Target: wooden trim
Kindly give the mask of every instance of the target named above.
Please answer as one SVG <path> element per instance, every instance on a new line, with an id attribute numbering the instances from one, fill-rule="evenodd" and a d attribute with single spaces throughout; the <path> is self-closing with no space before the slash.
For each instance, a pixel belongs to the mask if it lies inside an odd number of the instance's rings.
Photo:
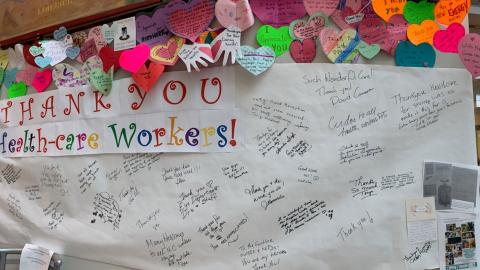
<path id="1" fill-rule="evenodd" d="M 89 28 L 103 23 L 110 22 L 116 19 L 129 16 L 140 11 L 165 4 L 156 0 L 147 0 L 144 2 L 130 5 L 114 9 L 89 16 L 58 24 L 37 30 L 12 38 L 0 41 L 0 47 L 8 47 L 13 46 L 18 43 L 24 44 L 28 43 L 32 43 L 42 37 L 50 37 L 54 31 L 61 26 L 65 26 L 69 31 L 69 33 Z"/>

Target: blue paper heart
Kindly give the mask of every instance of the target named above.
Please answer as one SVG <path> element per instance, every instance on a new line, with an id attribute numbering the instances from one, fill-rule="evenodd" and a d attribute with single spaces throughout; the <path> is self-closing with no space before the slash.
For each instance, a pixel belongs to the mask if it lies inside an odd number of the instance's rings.
<path id="1" fill-rule="evenodd" d="M 408 41 L 401 41 L 396 48 L 395 59 L 397 66 L 418 67 L 434 67 L 436 59 L 436 55 L 435 51 L 431 45 L 427 43 L 422 43 L 417 46 Z"/>
<path id="2" fill-rule="evenodd" d="M 16 82 L 16 75 L 18 71 L 18 68 L 14 68 L 12 69 L 8 69 L 5 71 L 4 78 L 4 84 L 6 88 L 9 88 L 11 84 L 12 84 Z"/>
<path id="3" fill-rule="evenodd" d="M 57 30 L 54 31 L 53 35 L 54 39 L 58 41 L 62 41 L 67 34 L 67 29 L 63 26 L 61 27 Z"/>
<path id="4" fill-rule="evenodd" d="M 50 58 L 52 57 L 45 57 L 39 56 L 34 59 L 36 60 L 34 60 L 38 67 L 39 66 L 40 68 L 44 68 L 46 67 L 50 64 L 52 59 Z"/>
<path id="5" fill-rule="evenodd" d="M 74 46 L 74 47 L 67 48 L 66 50 L 66 54 L 68 58 L 72 59 L 72 60 L 77 58 L 80 52 L 80 48 L 78 46 Z"/>
<path id="6" fill-rule="evenodd" d="M 237 55 L 237 59 L 240 65 L 248 71 L 256 76 L 262 73 L 271 67 L 275 61 L 275 52 L 272 48 L 268 47 L 262 47 L 255 49 L 249 46 L 241 46 L 240 51 L 242 53 Z"/>

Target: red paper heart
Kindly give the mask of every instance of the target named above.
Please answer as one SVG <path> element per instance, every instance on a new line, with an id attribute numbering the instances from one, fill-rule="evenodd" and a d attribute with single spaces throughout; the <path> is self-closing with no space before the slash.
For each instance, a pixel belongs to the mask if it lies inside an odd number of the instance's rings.
<path id="1" fill-rule="evenodd" d="M 132 77 L 135 82 L 143 91 L 148 92 L 152 89 L 155 84 L 163 73 L 164 69 L 164 65 L 153 62 L 150 62 L 150 64 L 148 67 L 144 64 L 136 73 L 132 74 Z"/>
<path id="2" fill-rule="evenodd" d="M 32 45 L 24 45 L 23 48 L 23 55 L 26 62 L 31 65 L 35 67 L 38 67 L 34 60 L 36 58 L 30 53 L 29 49 L 34 45 L 41 46 L 38 44 L 34 44 Z"/>
<path id="3" fill-rule="evenodd" d="M 119 59 L 121 54 L 121 51 L 114 51 L 111 47 L 107 46 L 104 46 L 100 51 L 98 55 L 101 59 L 103 64 L 103 68 L 104 72 L 108 72 L 111 67 L 113 66 L 114 68 L 114 72 L 116 72 L 119 68 L 120 67 L 119 63 Z"/>
<path id="4" fill-rule="evenodd" d="M 202 32 L 206 30 L 214 18 L 215 16 L 214 10 L 215 6 L 215 1 L 211 0 L 193 0 L 187 3 L 186 3 L 181 0 L 173 0 L 164 9 L 164 14 L 167 27 L 173 33 L 181 37 L 187 38 L 193 42 Z"/>
<path id="5" fill-rule="evenodd" d="M 220 40 L 214 44 L 211 48 L 212 58 L 215 59 L 216 59 L 217 53 L 218 53 L 222 43 L 222 40 Z"/>
<path id="6" fill-rule="evenodd" d="M 300 40 L 294 40 L 290 45 L 290 54 L 293 60 L 297 63 L 312 63 L 316 56 L 316 41 L 312 39 L 306 39 L 302 41 Z"/>
<path id="7" fill-rule="evenodd" d="M 36 73 L 32 83 L 32 86 L 40 93 L 44 91 L 44 90 L 48 88 L 52 81 L 52 70 L 50 69 L 46 69 L 44 70 Z"/>
<path id="8" fill-rule="evenodd" d="M 358 31 L 362 39 L 369 44 L 376 44 L 380 46 L 382 50 L 392 55 L 393 55 L 397 46 L 399 41 L 406 40 L 406 32 L 408 24 L 405 20 L 402 15 L 393 15 L 387 24 L 384 23 L 382 19 L 378 17 L 368 18 L 363 19 L 358 27 Z"/>

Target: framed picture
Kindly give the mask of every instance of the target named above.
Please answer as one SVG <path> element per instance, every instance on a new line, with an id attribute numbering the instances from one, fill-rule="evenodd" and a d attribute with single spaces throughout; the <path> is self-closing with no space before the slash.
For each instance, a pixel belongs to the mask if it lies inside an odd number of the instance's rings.
<path id="1" fill-rule="evenodd" d="M 148 8 L 168 1 L 150 0 L 103 0 L 99 1 L 85 0 L 0 0 L 0 46 L 8 46 L 18 43 L 25 42 L 39 36 L 52 34 L 54 30 L 63 25 L 70 30 L 91 24 L 97 23 L 118 17 L 128 13 L 137 12 L 142 9 Z"/>

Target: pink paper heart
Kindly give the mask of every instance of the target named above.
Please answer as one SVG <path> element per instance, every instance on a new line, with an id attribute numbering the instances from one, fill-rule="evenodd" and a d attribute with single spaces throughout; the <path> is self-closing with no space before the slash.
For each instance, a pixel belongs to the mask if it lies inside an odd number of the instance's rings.
<path id="1" fill-rule="evenodd" d="M 96 42 L 95 43 L 97 51 L 100 51 L 101 49 L 102 48 L 108 44 L 103 35 L 102 28 L 102 26 L 98 26 L 91 28 L 89 31 L 87 40 L 92 39 Z"/>
<path id="2" fill-rule="evenodd" d="M 290 45 L 290 54 L 293 60 L 297 63 L 312 63 L 316 56 L 316 41 L 312 39 L 306 39 L 302 41 L 300 40 L 294 40 Z"/>
<path id="3" fill-rule="evenodd" d="M 308 22 L 301 20 L 297 20 L 293 22 L 292 21 L 291 29 L 293 29 L 293 33 L 294 37 L 300 39 L 304 39 L 317 38 L 321 31 L 325 25 L 325 20 L 324 18 L 320 16 L 315 16 L 317 17 L 312 17 Z"/>
<path id="4" fill-rule="evenodd" d="M 255 20 L 248 0 L 218 0 L 215 6 L 215 13 L 216 17 L 219 22 L 223 27 L 227 28 L 231 26 L 236 26 L 242 31 L 246 30 L 254 24 Z"/>
<path id="5" fill-rule="evenodd" d="M 302 0 L 251 0 L 250 2 L 253 12 L 259 19 L 263 24 L 270 25 L 278 29 L 280 26 L 289 25 L 293 21 L 301 18 L 305 16 L 306 12 L 305 7 Z"/>
<path id="6" fill-rule="evenodd" d="M 303 0 L 304 5 L 306 10 L 309 15 L 313 15 L 319 12 L 321 12 L 329 16 L 335 11 L 340 1 L 341 0 Z"/>
<path id="7" fill-rule="evenodd" d="M 211 48 L 204 47 L 200 47 L 199 50 L 208 56 L 212 59 L 213 59 L 213 55 L 212 50 Z"/>
<path id="8" fill-rule="evenodd" d="M 324 52 L 329 52 L 333 49 L 340 39 L 343 34 L 344 31 L 338 32 L 335 29 L 331 28 L 324 28 L 321 33 L 320 38 L 321 45 Z"/>
<path id="9" fill-rule="evenodd" d="M 197 37 L 208 28 L 215 16 L 215 2 L 212 0 L 193 0 L 187 3 L 186 3 L 181 0 L 173 0 L 164 9 L 165 20 L 167 27 L 170 31 L 178 36 L 186 38 L 194 42 Z"/>
<path id="10" fill-rule="evenodd" d="M 141 43 L 135 47 L 135 48 L 123 51 L 120 56 L 119 61 L 120 65 L 123 69 L 132 73 L 136 73 L 148 59 L 150 54 L 150 48 L 146 43 Z"/>
<path id="11" fill-rule="evenodd" d="M 466 68 L 472 75 L 475 79 L 480 76 L 480 35 L 475 33 L 471 33 L 464 36 L 460 41 L 458 47 L 459 55 L 462 62 Z"/>
<path id="12" fill-rule="evenodd" d="M 32 83 L 32 86 L 40 93 L 44 91 L 44 90 L 48 88 L 52 81 L 52 70 L 50 69 L 44 69 L 43 71 L 39 72 L 36 73 Z"/>
<path id="13" fill-rule="evenodd" d="M 457 23 L 453 23 L 445 30 L 440 30 L 435 33 L 433 39 L 433 44 L 435 48 L 442 52 L 453 53 L 458 53 L 458 45 L 460 40 L 465 34 L 465 30 L 462 24 Z"/>
<path id="14" fill-rule="evenodd" d="M 216 57 L 218 53 L 222 43 L 222 40 L 217 41 L 215 44 L 214 43 L 211 49 L 212 55 L 213 57 L 211 58 L 216 59 Z"/>
<path id="15" fill-rule="evenodd" d="M 23 70 L 17 72 L 16 77 L 16 81 L 18 82 L 23 81 L 26 85 L 31 86 L 36 73 L 38 70 L 39 69 L 35 67 L 28 64 L 25 64 L 25 66 L 23 69 Z"/>
<path id="16" fill-rule="evenodd" d="M 360 23 L 358 27 L 358 31 L 362 39 L 369 44 L 375 44 L 379 45 L 382 50 L 388 53 L 393 55 L 396 47 L 399 41 L 406 40 L 406 30 L 409 24 L 404 20 L 402 15 L 395 15 L 390 18 L 389 22 L 385 25 L 382 19 L 378 17 L 368 18 L 363 19 Z"/>
<path id="17" fill-rule="evenodd" d="M 351 28 L 352 29 L 356 29 L 358 26 L 360 22 L 348 23 L 347 24 L 346 18 L 357 14 L 357 12 L 355 12 L 349 7 L 345 7 L 341 10 L 336 9 L 330 17 L 330 18 L 339 28 L 343 30 Z"/>

